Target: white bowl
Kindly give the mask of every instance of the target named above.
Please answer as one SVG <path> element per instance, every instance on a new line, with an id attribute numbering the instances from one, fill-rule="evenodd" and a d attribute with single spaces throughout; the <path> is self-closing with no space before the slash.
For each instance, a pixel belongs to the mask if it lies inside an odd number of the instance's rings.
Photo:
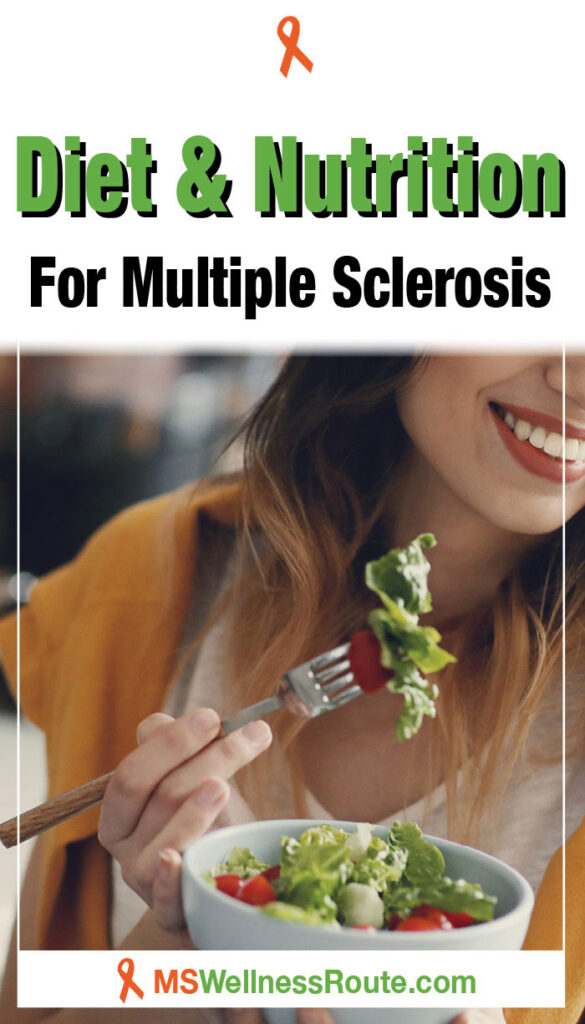
<path id="1" fill-rule="evenodd" d="M 486 892 L 497 897 L 495 920 L 471 927 L 446 931 L 406 932 L 391 931 L 361 932 L 347 927 L 336 930 L 276 920 L 259 913 L 257 909 L 220 892 L 201 877 L 207 871 L 223 861 L 235 845 L 249 847 L 259 860 L 272 865 L 280 860 L 280 836 L 299 837 L 302 832 L 319 823 L 314 820 L 293 819 L 250 822 L 210 832 L 186 851 L 183 860 L 183 901 L 186 920 L 194 946 L 200 949 L 321 949 L 405 949 L 447 950 L 452 949 L 512 950 L 521 948 L 527 929 L 534 900 L 530 885 L 519 873 L 501 861 L 475 849 L 434 837 L 427 837 L 441 849 L 445 859 L 445 875 L 454 878 L 465 878 L 468 882 L 480 883 Z M 389 1008 L 381 1010 L 338 1009 L 333 1012 L 338 1024 L 360 1024 L 366 1013 L 368 1024 L 446 1024 L 457 1014 L 455 1010 Z M 273 1008 L 262 1011 L 269 1024 L 294 1024 L 294 1010 L 290 1008 Z M 333 825 L 351 832 L 356 830 L 355 822 L 333 821 Z M 376 826 L 373 834 L 386 838 L 389 829 Z"/>

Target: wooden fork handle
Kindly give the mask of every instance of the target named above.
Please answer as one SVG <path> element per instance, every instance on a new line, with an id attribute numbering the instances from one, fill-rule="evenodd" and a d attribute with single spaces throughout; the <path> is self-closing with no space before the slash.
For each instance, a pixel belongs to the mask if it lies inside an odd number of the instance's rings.
<path id="1" fill-rule="evenodd" d="M 25 812 L 20 815 L 20 831 L 17 835 L 17 817 L 0 824 L 0 840 L 6 848 L 10 848 L 49 829 L 101 801 L 113 772 L 110 772 Z M 279 709 L 283 703 L 278 696 L 273 696 L 257 703 L 223 720 L 218 738 L 227 735 L 247 723 Z"/>
<path id="2" fill-rule="evenodd" d="M 61 795 L 20 815 L 20 829 L 18 835 L 17 826 L 18 818 L 13 818 L 0 824 L 0 840 L 7 849 L 23 841 L 37 835 L 101 801 L 113 772 L 110 772 Z"/>

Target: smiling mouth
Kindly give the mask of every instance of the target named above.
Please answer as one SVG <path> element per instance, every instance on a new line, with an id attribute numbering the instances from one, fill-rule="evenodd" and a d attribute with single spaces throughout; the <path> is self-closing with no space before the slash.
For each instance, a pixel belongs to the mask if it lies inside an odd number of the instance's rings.
<path id="1" fill-rule="evenodd" d="M 567 436 L 565 438 L 559 433 L 547 430 L 543 425 L 533 424 L 517 415 L 509 409 L 494 402 L 489 402 L 490 406 L 494 412 L 504 423 L 520 442 L 524 442 L 561 464 L 564 460 L 568 463 L 580 465 L 585 463 L 585 440 Z"/>

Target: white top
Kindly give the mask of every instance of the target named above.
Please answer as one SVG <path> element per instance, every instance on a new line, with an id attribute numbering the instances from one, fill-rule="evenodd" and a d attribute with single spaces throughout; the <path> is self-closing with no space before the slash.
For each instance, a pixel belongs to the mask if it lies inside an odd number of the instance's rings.
<path id="1" fill-rule="evenodd" d="M 504 797 L 500 830 L 489 851 L 520 871 L 537 890 L 549 860 L 562 842 L 562 764 L 556 763 L 551 765 L 523 765 L 517 769 Z M 210 632 L 201 646 L 194 671 L 187 678 L 179 679 L 168 694 L 163 710 L 171 715 L 183 714 L 204 706 L 213 706 L 222 717 L 234 709 L 222 687 L 221 656 L 225 623 L 219 622 Z M 122 880 L 118 863 L 113 859 L 113 902 L 111 922 L 113 943 L 117 947 L 145 912 L 145 904 Z M 446 793 L 444 784 L 436 788 L 430 801 L 424 798 L 377 824 L 390 826 L 395 819 L 413 820 L 420 824 L 427 834 L 447 837 Z M 585 754 L 566 762 L 566 836 L 570 836 L 585 816 Z M 530 748 L 538 751 L 545 736 L 550 737 L 552 729 L 560 737 L 561 711 L 557 709 L 543 712 L 532 731 Z M 252 813 L 236 790 L 215 827 L 254 819 Z M 280 813 L 282 817 L 296 817 L 290 780 L 284 764 L 281 779 L 273 780 L 283 797 Z M 332 817 L 311 794 L 307 793 L 309 817 L 326 820 Z M 463 778 L 464 767 L 458 777 Z"/>

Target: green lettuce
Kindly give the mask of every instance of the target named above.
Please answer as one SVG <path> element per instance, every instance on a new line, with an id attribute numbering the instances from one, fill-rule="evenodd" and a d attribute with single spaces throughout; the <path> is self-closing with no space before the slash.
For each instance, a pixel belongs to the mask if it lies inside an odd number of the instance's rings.
<path id="1" fill-rule="evenodd" d="M 435 537 L 430 533 L 420 535 L 406 547 L 392 549 L 380 559 L 370 562 L 366 567 L 366 584 L 379 595 L 383 603 L 389 607 L 393 605 L 400 606 L 406 615 L 414 616 L 428 612 L 432 609 L 431 597 L 428 588 L 427 579 L 430 569 L 430 565 L 423 552 L 423 548 L 430 549 L 436 545 Z"/>
<path id="2" fill-rule="evenodd" d="M 389 889 L 383 896 L 386 914 L 397 913 L 404 917 L 409 915 L 414 908 L 422 904 L 426 904 L 451 913 L 461 912 L 468 913 L 478 922 L 493 920 L 496 901 L 496 897 L 485 894 L 480 885 L 469 883 L 461 879 L 455 881 L 445 876 L 435 881 L 421 885 L 399 884 Z"/>
<path id="3" fill-rule="evenodd" d="M 407 855 L 404 873 L 409 882 L 415 885 L 427 885 L 436 882 L 443 874 L 445 866 L 444 858 L 440 850 L 433 844 L 425 839 L 419 826 L 410 822 L 394 822 L 389 834 L 389 842 L 397 847 L 401 851 L 405 850 Z"/>
<path id="4" fill-rule="evenodd" d="M 226 861 L 216 866 L 211 873 L 214 876 L 224 874 L 233 874 L 238 875 L 243 878 L 249 878 L 264 871 L 270 865 L 258 861 L 254 855 L 248 848 L 240 847 L 234 847 L 230 852 Z"/>
<path id="5" fill-rule="evenodd" d="M 393 912 L 405 918 L 421 903 L 450 912 L 466 912 L 479 921 L 492 920 L 496 898 L 484 893 L 480 886 L 460 879 L 455 881 L 443 875 L 445 864 L 441 851 L 425 838 L 416 823 L 395 822 L 385 839 L 371 835 L 372 826 L 363 824 L 350 834 L 330 824 L 317 824 L 305 830 L 299 838 L 283 837 L 281 841 L 280 876 L 271 883 L 278 900 L 257 909 L 273 918 L 312 925 L 369 924 L 375 927 L 384 926 Z M 247 848 L 235 847 L 224 864 L 218 865 L 206 876 L 212 885 L 216 874 L 234 873 L 248 877 L 265 868 Z"/>
<path id="6" fill-rule="evenodd" d="M 438 687 L 426 679 L 424 673 L 437 672 L 457 659 L 439 646 L 440 634 L 433 626 L 419 626 L 419 616 L 432 610 L 431 596 L 428 587 L 429 563 L 423 549 L 433 548 L 437 542 L 432 534 L 422 534 L 405 547 L 393 549 L 381 558 L 366 564 L 365 576 L 366 586 L 378 595 L 384 607 L 371 611 L 368 621 L 381 646 L 381 665 L 395 673 L 386 685 L 390 692 L 401 694 L 404 700 L 403 709 L 396 722 L 396 731 L 400 740 L 409 739 L 419 730 L 424 716 L 436 717 L 435 701 L 438 695 Z"/>
<path id="7" fill-rule="evenodd" d="M 387 889 L 388 885 L 399 880 L 402 875 L 406 865 L 408 855 L 407 850 L 396 845 L 391 845 L 378 837 L 371 837 L 370 842 L 365 852 L 355 861 L 350 878 L 351 882 L 367 884 L 375 888 L 377 892 L 382 893 Z"/>
<path id="8" fill-rule="evenodd" d="M 280 876 L 273 884 L 277 897 L 287 903 L 292 903 L 304 910 L 315 913 L 325 921 L 335 920 L 337 916 L 336 896 L 349 879 L 353 863 L 346 845 L 347 834 L 330 826 L 321 826 L 307 830 L 299 839 L 283 838 L 281 847 Z"/>
<path id="9" fill-rule="evenodd" d="M 339 923 L 334 920 L 330 920 L 326 919 L 318 913 L 308 910 L 303 909 L 295 905 L 278 901 L 276 901 L 257 907 L 259 911 L 264 914 L 275 919 L 317 926 L 339 927 Z"/>
<path id="10" fill-rule="evenodd" d="M 327 823 L 308 828 L 299 838 L 299 842 L 301 846 L 314 845 L 322 845 L 328 843 L 333 843 L 341 845 L 345 845 L 348 839 L 348 835 L 345 831 Z"/>

